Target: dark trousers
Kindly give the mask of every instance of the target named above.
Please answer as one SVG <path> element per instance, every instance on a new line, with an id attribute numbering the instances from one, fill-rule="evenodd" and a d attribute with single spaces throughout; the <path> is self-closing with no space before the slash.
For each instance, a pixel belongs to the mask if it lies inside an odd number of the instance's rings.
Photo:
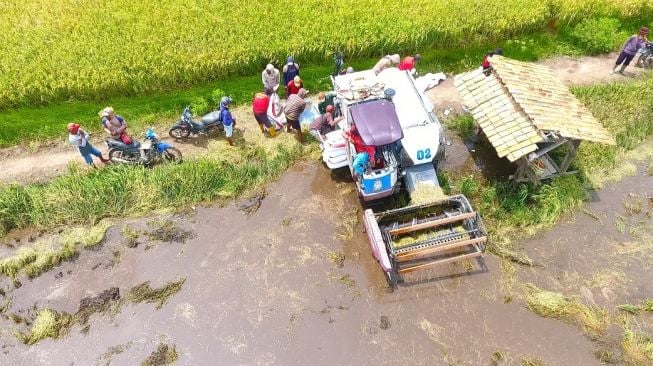
<path id="1" fill-rule="evenodd" d="M 621 51 L 616 61 L 616 65 L 619 65 L 623 63 L 623 66 L 628 66 L 634 57 L 636 55 L 631 55 L 627 54 L 623 51 Z"/>

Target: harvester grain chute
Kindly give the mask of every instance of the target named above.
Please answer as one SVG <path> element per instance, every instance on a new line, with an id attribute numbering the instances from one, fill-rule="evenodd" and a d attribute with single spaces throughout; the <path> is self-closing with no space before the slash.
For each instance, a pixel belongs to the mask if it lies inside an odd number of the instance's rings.
<path id="1" fill-rule="evenodd" d="M 348 167 L 354 180 L 359 197 L 364 204 L 376 203 L 399 192 L 402 186 L 413 197 L 425 192 L 440 192 L 440 194 L 428 194 L 428 199 L 420 198 L 418 204 L 378 213 L 368 208 L 364 213 L 364 222 L 373 254 L 383 269 L 390 284 L 395 287 L 404 274 L 438 265 L 481 256 L 484 251 L 487 235 L 480 217 L 471 207 L 467 198 L 461 195 L 447 197 L 441 194 L 436 170 L 444 164 L 444 130 L 434 113 L 432 104 L 417 88 L 411 74 L 391 67 L 377 75 L 370 70 L 336 76 L 333 80 L 336 112 L 345 117 L 340 123 L 340 129 L 325 136 L 317 136 L 322 142 L 323 160 L 330 169 Z M 356 157 L 364 151 L 370 156 L 370 165 L 363 172 L 355 166 Z M 358 146 L 351 138 L 347 142 L 342 136 L 346 130 L 358 134 Z"/>

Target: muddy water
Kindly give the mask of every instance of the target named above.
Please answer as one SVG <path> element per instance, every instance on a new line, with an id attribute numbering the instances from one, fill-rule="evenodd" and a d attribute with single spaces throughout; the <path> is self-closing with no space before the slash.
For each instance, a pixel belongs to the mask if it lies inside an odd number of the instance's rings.
<path id="1" fill-rule="evenodd" d="M 597 304 L 614 311 L 617 305 L 630 303 L 636 304 L 653 296 L 653 219 L 653 177 L 647 175 L 647 167 L 640 166 L 636 175 L 592 194 L 592 200 L 580 211 L 571 216 L 563 223 L 527 243 L 526 248 L 531 257 L 546 266 L 543 270 L 532 273 L 527 273 L 523 276 L 525 280 L 533 281 L 558 291 L 580 294 L 586 303 Z M 653 326 L 653 316 L 645 316 L 643 320 L 649 320 Z"/>
<path id="2" fill-rule="evenodd" d="M 14 292 L 13 313 L 34 305 L 75 313 L 81 299 L 117 285 L 123 294 L 132 286 L 149 280 L 154 288 L 181 277 L 187 278 L 182 290 L 158 311 L 152 304 L 124 304 L 118 314 L 93 314 L 86 334 L 77 326 L 59 340 L 47 339 L 31 347 L 18 343 L 11 334 L 14 325 L 2 322 L 3 365 L 88 365 L 97 364 L 134 365 L 142 361 L 162 342 L 176 345 L 180 365 L 281 365 L 446 364 L 487 365 L 493 352 L 502 351 L 510 364 L 519 364 L 520 355 L 538 356 L 553 365 L 593 365 L 595 346 L 572 326 L 534 315 L 518 302 L 504 304 L 501 287 L 501 272 L 498 260 L 491 255 L 467 268 L 457 263 L 408 279 L 412 282 L 391 292 L 368 250 L 366 236 L 357 225 L 350 240 L 337 235 L 346 232 L 340 223 L 360 207 L 355 194 L 346 183 L 335 184 L 326 168 L 314 165 L 299 165 L 267 188 L 268 194 L 257 212 L 247 217 L 234 206 L 199 208 L 191 214 L 174 218 L 180 226 L 197 234 L 185 243 L 154 243 L 146 250 L 146 238 L 134 249 L 124 247 L 119 225 L 113 228 L 100 251 L 84 251 L 76 262 L 65 264 L 23 285 Z M 326 259 L 328 251 L 344 251 L 346 258 L 342 269 Z M 146 228 L 144 221 L 135 221 L 131 226 Z"/>

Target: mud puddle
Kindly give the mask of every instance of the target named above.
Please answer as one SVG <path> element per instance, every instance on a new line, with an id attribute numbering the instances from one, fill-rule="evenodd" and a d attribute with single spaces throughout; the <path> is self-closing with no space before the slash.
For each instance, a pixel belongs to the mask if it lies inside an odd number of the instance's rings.
<path id="1" fill-rule="evenodd" d="M 122 304 L 118 312 L 92 314 L 84 331 L 76 324 L 60 339 L 46 339 L 29 347 L 11 335 L 15 325 L 2 319 L 3 363 L 15 365 L 49 365 L 138 364 L 162 348 L 174 349 L 180 365 L 230 364 L 279 365 L 443 364 L 486 365 L 499 353 L 506 364 L 519 364 L 522 356 L 537 356 L 552 365 L 590 365 L 599 363 L 593 354 L 597 346 L 572 326 L 533 314 L 519 301 L 504 303 L 502 270 L 499 260 L 488 253 L 483 263 L 451 264 L 407 279 L 411 282 L 391 292 L 380 269 L 370 254 L 366 237 L 357 221 L 362 212 L 350 182 L 334 182 L 326 167 L 301 163 L 268 187 L 258 209 L 248 215 L 235 204 L 225 207 L 198 208 L 191 214 L 171 217 L 177 227 L 193 234 L 184 241 L 157 242 L 146 235 L 137 236 L 138 246 L 127 245 L 123 224 L 142 231 L 150 227 L 147 220 L 135 220 L 113 226 L 99 251 L 84 251 L 75 262 L 63 264 L 13 290 L 9 313 L 35 307 L 75 313 L 82 299 L 95 296 L 115 286 L 121 293 L 148 281 L 154 289 L 184 277 L 183 287 L 160 307 L 148 302 Z M 558 259 L 548 256 L 547 264 Z M 542 243 L 542 251 L 551 254 Z"/>

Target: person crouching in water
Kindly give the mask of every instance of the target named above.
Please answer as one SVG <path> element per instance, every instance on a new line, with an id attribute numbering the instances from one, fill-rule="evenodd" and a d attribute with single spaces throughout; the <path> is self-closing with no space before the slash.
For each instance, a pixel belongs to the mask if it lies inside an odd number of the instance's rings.
<path id="1" fill-rule="evenodd" d="M 303 144 L 304 140 L 301 128 L 300 121 L 300 116 L 304 111 L 306 107 L 306 103 L 305 99 L 309 92 L 301 87 L 297 94 L 291 94 L 288 98 L 284 109 L 287 122 L 287 132 L 291 132 L 291 128 L 297 130 L 297 138 L 299 142 Z"/>
<path id="2" fill-rule="evenodd" d="M 222 97 L 220 105 L 221 120 L 224 128 L 226 139 L 230 146 L 234 146 L 233 139 L 233 129 L 236 123 L 236 122 L 231 113 L 229 109 L 230 104 L 233 102 L 232 98 L 226 96 Z"/>
<path id="3" fill-rule="evenodd" d="M 74 123 L 70 123 L 66 126 L 69 133 L 69 141 L 73 146 L 77 147 L 80 153 L 88 165 L 95 167 L 92 156 L 95 156 L 99 158 L 101 162 L 105 163 L 109 162 L 109 159 L 105 159 L 102 154 L 97 148 L 93 147 L 89 141 L 89 135 L 87 132 L 80 128 L 80 124 Z"/>
<path id="4" fill-rule="evenodd" d="M 274 137 L 276 135 L 276 131 L 268 117 L 267 113 L 270 101 L 269 95 L 273 92 L 272 88 L 266 87 L 264 92 L 260 92 L 255 94 L 252 102 L 252 107 L 254 116 L 258 124 L 260 129 L 263 134 L 267 134 L 271 137 Z"/>
<path id="5" fill-rule="evenodd" d="M 625 42 L 617 59 L 614 67 L 611 74 L 618 73 L 623 75 L 626 68 L 630 63 L 637 53 L 639 49 L 645 46 L 648 41 L 647 36 L 649 33 L 649 29 L 646 27 L 642 27 L 638 34 L 633 35 Z M 620 68 L 617 72 L 617 70 L 620 66 Z"/>

